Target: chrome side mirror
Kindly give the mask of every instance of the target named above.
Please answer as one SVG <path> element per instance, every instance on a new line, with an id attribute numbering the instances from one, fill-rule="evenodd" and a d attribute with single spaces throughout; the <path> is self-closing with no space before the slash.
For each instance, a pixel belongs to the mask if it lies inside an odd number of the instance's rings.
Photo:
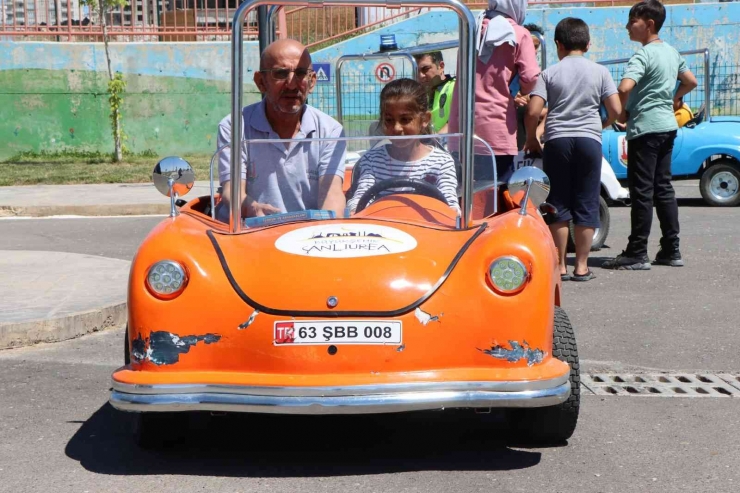
<path id="1" fill-rule="evenodd" d="M 550 188 L 550 181 L 546 174 L 541 170 L 532 166 L 525 166 L 514 172 L 508 182 L 508 190 L 512 200 L 521 207 L 520 215 L 526 215 L 527 201 L 531 201 L 535 208 L 539 207 L 546 199 L 549 194 Z"/>
<path id="2" fill-rule="evenodd" d="M 158 162 L 153 171 L 152 176 L 153 183 L 158 191 L 164 195 L 171 198 L 171 211 L 170 216 L 177 216 L 177 211 L 175 204 L 176 199 L 187 194 L 192 189 L 195 179 L 193 168 L 188 162 L 181 158 L 174 156 L 169 156 Z"/>

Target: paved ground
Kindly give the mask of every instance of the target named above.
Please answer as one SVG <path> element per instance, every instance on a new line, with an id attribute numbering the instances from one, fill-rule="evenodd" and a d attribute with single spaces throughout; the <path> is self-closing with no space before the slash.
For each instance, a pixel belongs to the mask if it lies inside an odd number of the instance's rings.
<path id="1" fill-rule="evenodd" d="M 411 492 L 488 491 L 513 492 L 517 491 L 640 492 L 647 491 L 736 492 L 740 481 L 740 400 L 736 398 L 620 397 L 585 396 L 578 430 L 566 447 L 526 449 L 503 441 L 503 423 L 498 414 L 484 416 L 445 412 L 368 418 L 297 418 L 264 416 L 196 419 L 186 439 L 174 449 L 153 453 L 136 450 L 129 434 L 130 419 L 107 406 L 109 375 L 122 361 L 123 329 L 119 328 L 61 343 L 0 352 L 0 491 L 122 492 L 131 490 L 184 491 L 406 491 Z M 684 268 L 655 267 L 649 272 L 612 272 L 594 268 L 598 278 L 590 283 L 564 283 L 564 303 L 576 330 L 583 366 L 586 371 L 687 370 L 740 373 L 740 336 L 737 331 L 737 280 L 740 276 L 740 209 L 703 208 L 694 187 L 680 188 Z M 49 249 L 129 259 L 146 233 L 160 218 L 0 220 L 0 250 L 32 250 L 46 243 Z M 609 248 L 593 255 L 592 264 L 619 252 L 626 242 L 629 209 L 614 208 Z M 657 250 L 657 238 L 652 239 L 651 254 Z"/>
<path id="2" fill-rule="evenodd" d="M 126 261 L 73 253 L 26 251 L 0 251 L 0 272 L 16 282 L 0 284 L 0 322 L 20 322 L 53 318 L 88 311 L 100 306 L 126 302 L 126 287 L 130 263 Z"/>
<path id="3" fill-rule="evenodd" d="M 160 194 L 151 183 L 134 184 L 57 185 L 41 185 L 0 187 L 0 216 L 48 216 L 70 214 L 91 216 L 106 215 L 127 215 L 168 213 L 170 206 L 169 199 Z M 209 181 L 198 181 L 185 199 L 202 195 L 209 195 Z"/>

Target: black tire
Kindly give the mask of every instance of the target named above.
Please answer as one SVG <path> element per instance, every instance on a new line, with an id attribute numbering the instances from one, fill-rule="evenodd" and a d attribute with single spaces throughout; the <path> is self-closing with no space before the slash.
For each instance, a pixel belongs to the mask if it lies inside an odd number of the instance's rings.
<path id="1" fill-rule="evenodd" d="M 601 227 L 595 230 L 591 251 L 599 251 L 604 245 L 608 236 L 610 228 L 610 212 L 608 203 L 603 196 L 600 196 L 599 201 L 599 211 Z M 569 233 L 567 249 L 569 253 L 575 252 L 575 231 L 573 223 L 569 222 Z"/>
<path id="2" fill-rule="evenodd" d="M 512 409 L 508 412 L 512 423 L 515 439 L 537 444 L 553 444 L 562 443 L 572 436 L 575 430 L 578 418 L 580 405 L 580 372 L 578 354 L 575 336 L 570 322 L 565 311 L 559 307 L 555 307 L 553 343 L 553 356 L 559 360 L 568 363 L 570 367 L 570 376 L 571 394 L 565 402 L 554 406 L 535 408 Z"/>
<path id="3" fill-rule="evenodd" d="M 141 449 L 157 449 L 165 447 L 179 441 L 185 434 L 188 422 L 188 413 L 162 412 L 148 412 L 146 413 L 137 413 L 134 423 L 134 435 L 136 443 Z"/>
<path id="4" fill-rule="evenodd" d="M 124 344 L 124 363 L 125 365 L 129 365 L 131 361 L 130 359 L 130 355 L 129 338 L 128 323 L 126 326 Z"/>
<path id="5" fill-rule="evenodd" d="M 732 207 L 740 204 L 740 164 L 726 159 L 716 161 L 702 174 L 700 182 L 700 191 L 703 198 L 706 203 L 711 206 L 726 207 Z"/>

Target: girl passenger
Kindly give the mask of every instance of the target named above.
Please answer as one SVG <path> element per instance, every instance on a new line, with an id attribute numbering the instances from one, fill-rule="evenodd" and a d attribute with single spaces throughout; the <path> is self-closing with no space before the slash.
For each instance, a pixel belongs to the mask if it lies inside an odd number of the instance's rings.
<path id="1" fill-rule="evenodd" d="M 460 210 L 457 196 L 457 181 L 454 161 L 446 151 L 424 139 L 392 139 L 389 144 L 378 146 L 365 153 L 356 165 L 361 172 L 356 191 L 346 205 L 353 214 L 361 197 L 377 182 L 393 178 L 402 178 L 423 181 L 437 187 L 445 197 L 448 205 L 459 214 Z M 380 98 L 380 127 L 386 136 L 418 135 L 429 134 L 431 117 L 426 90 L 421 84 L 412 79 L 402 78 L 389 83 L 383 88 Z"/>

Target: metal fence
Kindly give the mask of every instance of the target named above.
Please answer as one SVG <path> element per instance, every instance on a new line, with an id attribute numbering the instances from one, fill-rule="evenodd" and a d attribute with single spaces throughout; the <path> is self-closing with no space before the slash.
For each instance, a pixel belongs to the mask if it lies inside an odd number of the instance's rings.
<path id="1" fill-rule="evenodd" d="M 129 0 L 127 7 L 111 9 L 106 18 L 113 41 L 213 41 L 230 39 L 232 17 L 241 0 Z M 0 38 L 11 38 L 16 41 L 101 41 L 102 23 L 95 8 L 80 5 L 79 0 L 0 0 Z M 283 10 L 278 23 L 280 36 L 296 39 L 309 46 L 335 41 L 377 27 L 400 21 L 430 10 L 421 8 L 335 7 L 301 7 Z M 529 0 L 530 5 L 566 6 L 576 4 L 580 6 L 601 6 L 630 5 L 630 1 L 600 0 L 581 1 Z M 256 13 L 250 12 L 244 35 L 251 40 L 257 36 Z M 463 0 L 474 10 L 486 8 L 488 1 L 474 0 Z M 693 3 L 700 0 L 669 0 L 668 3 Z M 95 6 L 99 0 L 93 0 Z"/>
<path id="2" fill-rule="evenodd" d="M 372 127 L 378 122 L 380 94 L 385 84 L 377 80 L 374 74 L 365 74 L 354 72 L 342 76 L 342 122 L 346 136 L 351 137 L 373 135 Z M 337 119 L 336 88 L 334 83 L 318 83 L 310 97 L 309 103 Z M 411 68 L 406 62 L 403 69 L 398 71 L 396 78 L 411 77 Z"/>
<path id="3" fill-rule="evenodd" d="M 209 41 L 230 40 L 233 15 L 240 2 L 239 0 L 130 0 L 126 7 L 110 9 L 106 17 L 109 33 L 113 41 Z M 0 0 L 0 37 L 11 38 L 16 41 L 100 41 L 103 33 L 101 20 L 97 8 L 81 5 L 78 0 Z M 279 36 L 296 39 L 309 46 L 333 41 L 359 33 L 370 28 L 392 24 L 429 10 L 417 8 L 379 8 L 331 7 L 319 8 L 299 7 L 290 9 L 282 9 L 277 23 Z M 257 35 L 256 10 L 248 14 L 245 29 L 245 38 L 255 39 Z"/>
<path id="4" fill-rule="evenodd" d="M 712 116 L 731 115 L 740 115 L 740 66 L 733 64 L 722 64 L 710 58 L 709 69 L 709 79 L 708 83 L 710 99 L 710 111 Z M 698 87 L 684 97 L 684 101 L 695 113 L 705 106 L 706 82 L 707 72 L 703 60 L 703 54 L 697 53 L 684 55 L 687 65 L 697 79 Z M 620 82 L 627 65 L 627 61 L 616 63 L 607 62 L 606 66 L 609 70 L 616 84 Z"/>

